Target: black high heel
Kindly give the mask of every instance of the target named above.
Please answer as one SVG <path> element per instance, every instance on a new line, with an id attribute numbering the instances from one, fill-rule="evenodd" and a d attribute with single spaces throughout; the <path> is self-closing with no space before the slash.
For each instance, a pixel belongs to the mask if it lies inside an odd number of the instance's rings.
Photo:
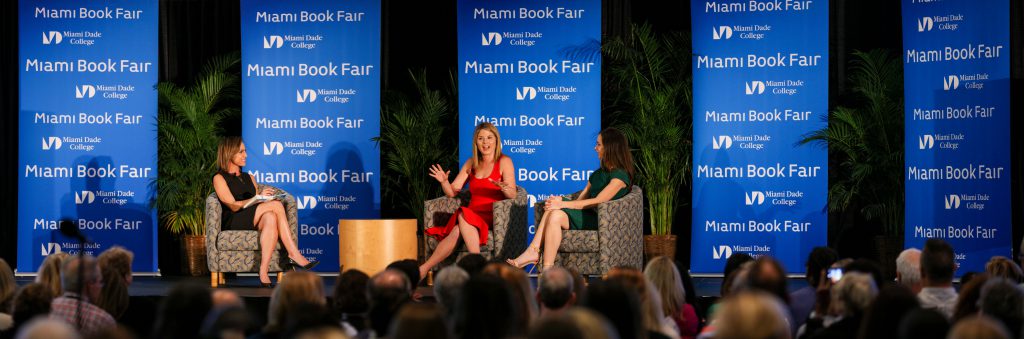
<path id="1" fill-rule="evenodd" d="M 305 265 L 301 265 L 297 264 L 294 260 L 290 259 L 289 260 L 289 264 L 295 269 L 299 269 L 301 268 L 303 270 L 308 271 L 312 269 L 317 266 L 320 262 L 319 260 L 314 260 Z"/>

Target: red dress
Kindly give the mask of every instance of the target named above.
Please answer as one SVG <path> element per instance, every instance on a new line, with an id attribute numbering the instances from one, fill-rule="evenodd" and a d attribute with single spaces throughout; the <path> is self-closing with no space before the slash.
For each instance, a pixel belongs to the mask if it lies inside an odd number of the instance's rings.
<path id="1" fill-rule="evenodd" d="M 490 181 L 502 181 L 499 164 L 500 160 L 495 163 L 489 176 L 481 179 L 476 178 L 475 173 L 471 172 L 467 182 L 470 193 L 470 200 L 468 206 L 458 208 L 444 227 L 439 226 L 428 228 L 426 234 L 441 240 L 448 235 L 457 224 L 460 213 L 467 223 L 478 229 L 480 246 L 486 244 L 488 237 L 488 231 L 493 221 L 493 203 L 506 198 L 499 187 Z"/>

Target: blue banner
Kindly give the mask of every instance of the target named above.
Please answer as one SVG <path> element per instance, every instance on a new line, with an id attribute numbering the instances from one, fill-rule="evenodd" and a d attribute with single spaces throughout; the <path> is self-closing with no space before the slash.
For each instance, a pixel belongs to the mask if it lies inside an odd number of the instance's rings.
<path id="1" fill-rule="evenodd" d="M 959 268 L 956 275 L 971 271 L 983 271 L 988 258 L 998 255 L 1011 257 L 1010 170 L 1010 31 L 1009 2 L 1005 0 L 991 1 L 950 0 L 939 2 L 915 0 L 902 0 L 903 25 L 905 96 L 905 199 L 905 247 L 921 248 L 928 238 L 943 238 L 954 247 Z"/>
<path id="2" fill-rule="evenodd" d="M 701 1 L 691 2 L 693 39 L 693 185 L 691 270 L 696 273 L 721 273 L 727 258 L 738 252 L 754 256 L 769 255 L 778 259 L 790 273 L 802 273 L 807 255 L 813 247 L 827 244 L 827 149 L 816 146 L 798 146 L 797 142 L 808 133 L 827 127 L 829 2 L 810 0 L 778 1 Z"/>
<path id="3" fill-rule="evenodd" d="M 458 0 L 459 137 L 460 163 L 445 165 L 455 173 L 464 161 L 472 156 L 472 139 L 475 126 L 483 122 L 493 123 L 499 130 L 502 140 L 502 152 L 513 160 L 516 173 L 516 183 L 528 190 L 530 205 L 551 195 L 571 193 L 585 188 L 590 174 L 599 167 L 599 161 L 593 149 L 600 127 L 601 25 L 601 2 L 597 0 L 573 1 L 514 1 Z M 529 208 L 529 234 L 535 231 L 533 209 Z"/>
<path id="4" fill-rule="evenodd" d="M 248 150 L 247 171 L 260 183 L 274 185 L 294 195 L 299 207 L 299 248 L 307 258 L 321 260 L 318 272 L 337 272 L 339 244 L 337 229 L 339 219 L 380 218 L 380 152 L 370 139 L 380 134 L 380 64 L 381 8 L 379 0 L 362 0 L 341 2 L 324 0 L 293 2 L 266 0 L 242 0 L 241 5 L 243 125 L 243 134 Z"/>
<path id="5" fill-rule="evenodd" d="M 20 71 L 18 225 L 18 271 L 35 272 L 45 256 L 59 252 L 97 254 L 114 245 L 123 246 L 135 253 L 133 272 L 157 272 L 156 211 L 149 206 L 155 195 L 150 183 L 156 176 L 156 138 L 158 43 L 158 1 L 81 1 L 61 0 L 39 1 L 19 0 L 19 66 Z M 72 220 L 90 240 L 82 246 L 58 233 L 60 219 Z"/>

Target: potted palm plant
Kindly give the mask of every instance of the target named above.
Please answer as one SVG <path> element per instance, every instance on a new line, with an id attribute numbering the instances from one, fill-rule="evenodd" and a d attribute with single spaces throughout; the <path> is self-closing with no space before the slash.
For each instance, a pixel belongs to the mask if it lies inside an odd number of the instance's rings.
<path id="1" fill-rule="evenodd" d="M 240 75 L 230 70 L 240 62 L 238 52 L 214 58 L 208 62 L 191 86 L 181 87 L 171 82 L 162 82 L 157 85 L 159 100 L 158 124 L 158 178 L 151 182 L 157 186 L 156 202 L 162 224 L 173 235 L 181 235 L 190 274 L 194 276 L 205 274 L 206 267 L 205 232 L 204 214 L 205 210 L 205 198 L 212 190 L 212 177 L 216 170 L 216 150 L 221 134 L 221 122 L 225 117 L 241 112 L 238 106 L 224 105 L 225 99 L 238 98 L 240 87 Z"/>
<path id="2" fill-rule="evenodd" d="M 830 112 L 828 126 L 805 137 L 800 143 L 827 146 L 834 165 L 830 168 L 829 211 L 842 213 L 848 211 L 856 212 L 860 219 L 879 226 L 880 235 L 874 239 L 880 262 L 887 264 L 886 272 L 893 275 L 896 256 L 901 248 L 904 218 L 904 183 L 902 173 L 904 169 L 904 134 L 903 73 L 901 60 L 884 50 L 874 50 L 866 52 L 854 51 L 850 81 L 854 105 L 840 106 Z"/>
<path id="3" fill-rule="evenodd" d="M 633 146 L 638 185 L 644 188 L 647 200 L 646 206 L 652 232 L 644 238 L 645 255 L 649 258 L 662 255 L 675 257 L 676 236 L 671 234 L 680 193 L 688 187 L 692 160 L 692 81 L 689 38 L 677 32 L 657 35 L 649 24 L 632 26 L 630 34 L 622 38 L 611 39 L 604 46 L 608 67 L 609 80 L 605 92 L 612 96 L 609 106 L 613 107 L 613 125 L 625 133 Z"/>

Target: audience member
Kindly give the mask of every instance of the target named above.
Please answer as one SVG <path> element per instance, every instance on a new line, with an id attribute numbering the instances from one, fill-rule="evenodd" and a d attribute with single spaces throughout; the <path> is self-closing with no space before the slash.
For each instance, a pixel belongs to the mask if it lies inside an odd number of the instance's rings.
<path id="1" fill-rule="evenodd" d="M 580 305 L 600 314 L 610 321 L 616 331 L 619 338 L 645 338 L 646 336 L 640 299 L 636 292 L 628 288 L 618 281 L 610 280 L 601 280 L 589 285 Z"/>
<path id="2" fill-rule="evenodd" d="M 434 280 L 434 294 L 437 301 L 443 312 L 447 317 L 451 317 L 454 313 L 456 301 L 461 289 L 469 278 L 469 274 L 464 270 L 457 266 L 448 266 L 439 271 Z"/>
<path id="3" fill-rule="evenodd" d="M 419 268 L 419 264 L 416 260 L 410 259 L 406 259 L 393 262 L 386 267 L 386 269 L 394 269 L 399 271 L 406 275 L 407 278 L 410 282 L 410 295 L 415 294 L 415 289 L 421 279 Z"/>
<path id="4" fill-rule="evenodd" d="M 834 250 L 828 247 L 816 247 L 811 250 L 808 256 L 805 266 L 806 272 L 805 279 L 808 283 L 808 286 L 796 290 L 789 294 L 790 302 L 789 306 L 792 317 L 791 328 L 791 333 L 796 333 L 797 329 L 802 326 L 813 310 L 816 302 L 816 289 L 828 268 L 838 260 L 838 253 Z"/>
<path id="5" fill-rule="evenodd" d="M 993 278 L 998 277 L 1004 278 L 1018 284 L 1022 283 L 1022 278 L 1024 278 L 1024 274 L 1018 265 L 1008 258 L 1001 256 L 994 256 L 985 264 L 985 272 Z"/>
<path id="6" fill-rule="evenodd" d="M 232 290 L 224 289 L 216 289 L 211 293 L 212 307 L 215 308 L 245 307 L 244 302 L 238 294 Z"/>
<path id="7" fill-rule="evenodd" d="M 210 311 L 204 321 L 200 332 L 201 338 L 210 339 L 242 339 L 246 338 L 246 331 L 252 327 L 253 325 L 248 312 L 243 307 L 236 305 L 227 305 L 229 306 L 216 307 Z M 214 304 L 218 303 L 214 300 Z"/>
<path id="8" fill-rule="evenodd" d="M 685 298 L 686 292 L 683 285 L 683 280 L 675 265 L 670 258 L 662 256 L 651 259 L 644 271 L 645 277 L 652 283 L 662 302 L 662 310 L 664 315 L 674 322 L 681 338 L 694 338 L 699 332 L 699 321 L 693 307 L 687 303 Z"/>
<path id="9" fill-rule="evenodd" d="M 982 288 L 990 278 L 987 274 L 982 273 L 976 275 L 966 283 L 962 283 L 952 319 L 952 322 L 955 323 L 962 319 L 979 314 L 979 308 L 978 306 L 981 295 Z"/>
<path id="10" fill-rule="evenodd" d="M 713 320 L 715 330 L 712 337 L 716 339 L 790 339 L 789 325 L 786 321 L 785 313 L 788 313 L 783 303 L 779 300 L 774 295 L 759 291 L 742 291 L 728 297 L 723 301 L 720 308 L 716 313 Z"/>
<path id="11" fill-rule="evenodd" d="M 408 303 L 399 312 L 390 326 L 389 334 L 391 339 L 444 339 L 451 338 L 452 336 L 441 311 L 435 304 L 422 304 Z"/>
<path id="12" fill-rule="evenodd" d="M 61 270 L 66 260 L 71 256 L 64 252 L 60 252 L 49 255 L 45 258 L 38 270 L 35 282 L 44 284 L 49 287 L 52 295 L 59 296 L 64 292 L 61 283 Z"/>
<path id="13" fill-rule="evenodd" d="M 843 266 L 844 274 L 847 272 L 856 272 L 868 274 L 874 282 L 876 287 L 880 288 L 888 284 L 893 278 L 891 277 L 887 279 L 882 272 L 882 268 L 879 263 L 873 260 L 862 258 L 850 261 Z"/>
<path id="14" fill-rule="evenodd" d="M 529 279 L 524 271 L 502 262 L 494 262 L 487 265 L 481 273 L 492 274 L 503 279 L 512 290 L 514 301 L 518 304 L 517 308 L 523 312 L 521 317 L 518 318 L 520 322 L 514 325 L 525 330 L 538 315 L 538 309 L 535 295 L 532 291 L 531 285 Z"/>
<path id="15" fill-rule="evenodd" d="M 377 337 L 384 337 L 388 336 L 388 328 L 393 317 L 402 306 L 411 300 L 410 289 L 410 283 L 405 274 L 397 270 L 392 269 L 388 269 L 373 276 L 369 282 L 367 290 L 370 302 L 369 317 L 370 324 Z"/>
<path id="16" fill-rule="evenodd" d="M 920 261 L 921 251 L 916 248 L 910 248 L 901 252 L 897 258 L 896 263 L 896 282 L 905 286 L 916 294 L 919 293 L 922 287 L 921 282 L 921 276 Z"/>
<path id="17" fill-rule="evenodd" d="M 139 298 L 133 303 L 129 297 L 128 288 L 133 281 L 131 268 L 134 256 L 132 252 L 120 246 L 113 246 L 100 254 L 97 259 L 104 282 L 100 298 L 97 305 L 105 310 L 118 322 L 130 328 L 138 333 L 147 333 L 151 330 L 151 326 L 156 307 L 149 299 Z"/>
<path id="18" fill-rule="evenodd" d="M 946 339 L 975 339 L 979 338 L 992 339 L 1011 339 L 1010 335 L 1003 324 L 984 315 L 973 315 L 956 322 Z"/>
<path id="19" fill-rule="evenodd" d="M 82 336 L 69 324 L 60 320 L 52 319 L 39 318 L 29 322 L 23 327 L 22 331 L 17 334 L 16 339 L 78 339 Z"/>
<path id="20" fill-rule="evenodd" d="M 950 325 L 947 318 L 940 312 L 936 309 L 928 309 L 923 308 L 916 309 L 908 313 L 902 320 L 897 330 L 898 338 L 905 339 L 928 338 L 945 338 L 950 329 Z"/>
<path id="21" fill-rule="evenodd" d="M 288 308 L 288 312 L 284 317 L 283 329 L 279 338 L 294 338 L 302 335 L 303 333 L 325 329 L 334 329 L 343 331 L 337 321 L 332 315 L 330 309 L 327 307 L 325 297 L 316 301 L 311 300 L 307 300 L 296 303 Z M 319 283 L 322 287 L 322 279 L 314 274 L 311 274 Z M 302 273 L 311 273 L 303 271 Z"/>
<path id="22" fill-rule="evenodd" d="M 605 279 L 608 280 L 618 281 L 626 287 L 635 291 L 639 297 L 643 313 L 643 321 L 649 338 L 674 337 L 678 337 L 678 329 L 673 321 L 666 318 L 662 309 L 660 296 L 653 285 L 645 277 L 642 272 L 634 268 L 624 267 L 618 267 L 610 270 Z"/>
<path id="23" fill-rule="evenodd" d="M 369 276 L 360 270 L 350 269 L 340 273 L 335 284 L 334 295 L 334 309 L 342 327 L 346 334 L 351 337 L 356 337 L 362 334 L 368 336 L 370 329 L 368 315 L 370 305 L 367 292 L 368 288 Z"/>
<path id="24" fill-rule="evenodd" d="M 471 276 L 475 275 L 483 270 L 483 269 L 488 263 L 487 259 L 480 254 L 476 253 L 472 253 L 466 255 L 458 260 L 456 265 L 464 270 Z"/>
<path id="25" fill-rule="evenodd" d="M 975 272 L 971 271 L 963 274 L 960 279 L 960 286 L 963 286 L 967 284 L 978 275 L 987 275 L 983 272 Z"/>
<path id="26" fill-rule="evenodd" d="M 13 326 L 10 307 L 14 297 L 17 287 L 13 272 L 5 260 L 0 259 L 0 331 L 6 330 Z"/>
<path id="27" fill-rule="evenodd" d="M 263 330 L 263 338 L 270 338 L 285 337 L 286 326 L 290 316 L 309 316 L 299 311 L 299 305 L 305 304 L 326 305 L 326 297 L 322 279 L 314 273 L 305 271 L 293 271 L 286 274 L 284 278 L 273 291 L 268 309 L 267 323 Z"/>
<path id="28" fill-rule="evenodd" d="M 112 316 L 93 303 L 100 298 L 103 283 L 97 261 L 91 256 L 70 258 L 61 269 L 61 282 L 64 292 L 61 296 L 54 299 L 51 305 L 50 317 L 53 319 L 62 320 L 78 328 L 82 336 L 89 336 L 106 329 L 114 327 L 116 323 Z"/>
<path id="29" fill-rule="evenodd" d="M 982 314 L 989 316 L 1001 322 L 1008 330 L 1012 338 L 1020 338 L 1024 321 L 1024 289 L 1012 281 L 1004 278 L 990 277 L 988 281 L 984 284 L 982 288 L 978 305 Z"/>
<path id="30" fill-rule="evenodd" d="M 51 303 L 54 297 L 48 286 L 38 283 L 31 283 L 24 286 L 19 290 L 15 294 L 11 309 L 12 326 L 5 331 L 0 331 L 0 338 L 13 338 L 20 328 L 34 318 L 38 316 L 47 316 L 51 308 Z"/>
<path id="31" fill-rule="evenodd" d="M 318 328 L 307 330 L 296 335 L 294 339 L 350 339 L 343 331 L 342 329 L 330 327 L 321 327 L 323 328 Z"/>
<path id="32" fill-rule="evenodd" d="M 729 276 L 735 271 L 741 268 L 745 263 L 756 261 L 753 257 L 748 254 L 744 253 L 735 253 L 726 259 L 726 264 L 723 270 L 723 276 Z"/>
<path id="33" fill-rule="evenodd" d="M 577 297 L 577 302 L 585 294 L 588 282 L 587 277 L 586 277 L 579 273 L 579 271 L 571 267 L 565 268 L 569 271 L 572 277 L 574 286 L 573 285 L 573 290 Z"/>
<path id="34" fill-rule="evenodd" d="M 543 317 L 531 328 L 528 338 L 533 339 L 606 339 L 619 338 L 606 319 L 596 312 L 583 308 L 571 308 L 562 313 Z"/>
<path id="35" fill-rule="evenodd" d="M 524 322 L 520 318 L 525 317 L 526 311 L 519 308 L 521 304 L 514 300 L 515 296 L 514 287 L 509 285 L 506 281 L 492 274 L 478 274 L 471 276 L 463 288 L 456 304 L 453 326 L 453 332 L 456 338 L 469 338 L 492 339 L 523 336 L 526 328 L 516 326 Z"/>
<path id="36" fill-rule="evenodd" d="M 565 269 L 558 267 L 552 267 L 547 270 L 539 277 L 536 297 L 540 307 L 540 317 L 547 317 L 564 311 L 575 304 L 576 298 L 576 294 L 574 290 L 574 283 L 570 272 Z"/>
<path id="37" fill-rule="evenodd" d="M 925 245 L 920 258 L 921 264 L 922 290 L 917 294 L 923 308 L 936 309 L 948 319 L 952 318 L 957 298 L 957 294 L 952 284 L 955 269 L 954 250 L 948 243 L 940 239 L 929 239 Z"/>
<path id="38" fill-rule="evenodd" d="M 212 306 L 212 299 L 210 290 L 206 285 L 193 282 L 183 282 L 175 285 L 161 302 L 151 338 L 158 339 L 191 338 L 198 337 L 203 322 Z"/>
<path id="39" fill-rule="evenodd" d="M 827 323 L 821 318 L 808 319 L 804 337 L 809 338 L 856 338 L 859 329 L 865 312 L 878 293 L 874 280 L 869 274 L 858 272 L 845 272 L 841 280 L 831 288 L 829 313 L 833 318 Z"/>
<path id="40" fill-rule="evenodd" d="M 123 316 L 129 305 L 130 300 L 127 283 L 123 276 L 112 270 L 107 270 L 101 265 L 100 267 L 103 283 L 101 290 L 100 297 L 96 301 L 96 305 L 109 313 L 115 320 L 119 320 Z"/>
<path id="41" fill-rule="evenodd" d="M 882 288 L 866 312 L 857 337 L 861 339 L 897 339 L 897 333 L 892 330 L 898 328 L 900 321 L 905 315 L 914 310 L 920 308 L 916 295 L 905 284 L 889 284 Z"/>

